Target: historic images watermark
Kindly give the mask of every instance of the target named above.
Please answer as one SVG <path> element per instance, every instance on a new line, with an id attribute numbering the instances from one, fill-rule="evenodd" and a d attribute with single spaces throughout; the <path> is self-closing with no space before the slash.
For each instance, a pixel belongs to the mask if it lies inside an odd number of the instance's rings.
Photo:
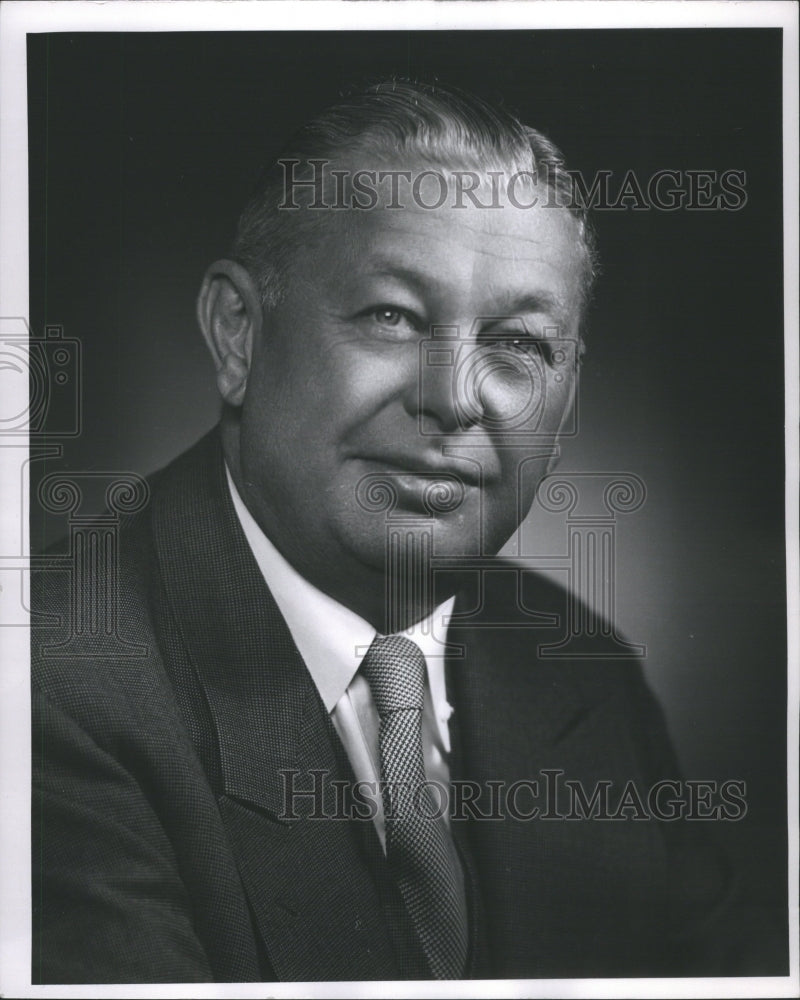
<path id="1" fill-rule="evenodd" d="M 129 470 L 69 470 L 43 474 L 30 503 L 36 516 L 54 515 L 66 518 L 66 551 L 32 554 L 28 529 L 5 533 L 0 559 L 0 627 L 29 627 L 29 611 L 24 600 L 24 578 L 32 570 L 70 575 L 70 614 L 63 622 L 38 620 L 39 625 L 52 625 L 51 640 L 41 646 L 46 657 L 143 657 L 148 653 L 145 646 L 127 641 L 120 633 L 119 591 L 120 535 L 123 518 L 146 507 L 150 491 L 145 478 Z M 62 326 L 48 323 L 42 337 L 34 334 L 23 317 L 0 317 L 0 367 L 5 377 L 5 392 L 0 410 L 0 446 L 9 482 L 15 482 L 23 525 L 27 524 L 29 496 L 25 477 L 33 475 L 35 465 L 63 459 L 66 445 L 83 433 L 83 345 L 78 338 L 66 336 Z M 97 496 L 103 497 L 103 509 L 99 514 L 93 507 Z"/>
<path id="2" fill-rule="evenodd" d="M 645 787 L 633 780 L 622 783 L 600 778 L 593 786 L 568 777 L 562 768 L 542 768 L 535 777 L 513 781 L 489 780 L 483 783 L 470 780 L 454 780 L 447 785 L 431 779 L 415 785 L 405 782 L 333 780 L 325 769 L 280 770 L 283 787 L 281 821 L 288 822 L 303 818 L 374 821 L 382 808 L 385 820 L 403 819 L 411 813 L 426 820 L 438 820 L 446 815 L 453 821 L 471 820 L 558 821 L 739 821 L 747 815 L 746 784 L 743 780 L 662 779 Z"/>
<path id="3" fill-rule="evenodd" d="M 412 207 L 426 210 L 479 208 L 499 211 L 507 205 L 521 210 L 537 207 L 606 211 L 738 211 L 745 207 L 748 200 L 746 171 L 739 169 L 659 169 L 644 176 L 631 169 L 622 174 L 600 169 L 590 176 L 564 167 L 559 161 L 542 161 L 537 170 L 499 171 L 449 170 L 430 168 L 418 170 L 336 168 L 329 159 L 314 158 L 303 161 L 289 158 L 278 160 L 283 172 L 283 195 L 279 210 L 372 210 L 378 208 L 397 210 Z"/>

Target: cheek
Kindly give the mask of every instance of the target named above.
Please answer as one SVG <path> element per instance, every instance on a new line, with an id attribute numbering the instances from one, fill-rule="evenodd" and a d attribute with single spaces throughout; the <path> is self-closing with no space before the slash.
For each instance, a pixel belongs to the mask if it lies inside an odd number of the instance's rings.
<path id="1" fill-rule="evenodd" d="M 537 384 L 537 391 L 541 393 L 538 406 L 534 407 L 530 404 L 531 390 L 520 388 L 512 399 L 521 411 L 527 402 L 527 411 L 532 417 L 527 421 L 518 417 L 507 421 L 492 434 L 501 472 L 494 496 L 496 507 L 506 510 L 514 505 L 520 520 L 526 516 L 534 500 L 539 483 L 550 471 L 558 451 L 558 435 L 570 411 L 575 385 L 574 379 L 563 378 L 556 382 L 553 371 L 548 371 L 547 378 Z"/>
<path id="2" fill-rule="evenodd" d="M 417 353 L 402 346 L 374 348 L 359 342 L 335 344 L 325 355 L 314 382 L 307 385 L 307 392 L 314 395 L 314 407 L 319 419 L 332 430 L 336 431 L 338 437 L 343 443 L 345 438 L 379 432 L 392 438 L 400 431 L 394 423 L 397 413 L 393 407 L 397 400 L 412 389 L 416 395 Z"/>
<path id="3" fill-rule="evenodd" d="M 307 467 L 319 467 L 336 459 L 338 452 L 355 438 L 376 433 L 395 435 L 395 428 L 384 416 L 393 401 L 402 394 L 409 375 L 409 364 L 416 361 L 416 354 L 408 361 L 407 352 L 371 350 L 362 343 L 342 341 L 333 343 L 309 336 L 303 341 L 297 339 L 288 349 L 267 351 L 256 359 L 243 413 L 242 433 L 270 454 L 293 458 Z"/>
<path id="4" fill-rule="evenodd" d="M 570 410 L 573 391 L 573 383 L 555 381 L 550 371 L 546 377 L 522 384 L 519 379 L 515 385 L 507 387 L 502 395 L 502 400 L 491 413 L 492 423 L 487 423 L 506 479 L 524 465 L 532 464 L 532 460 L 550 454 L 556 446 L 557 437 Z"/>
<path id="5" fill-rule="evenodd" d="M 546 388 L 547 394 L 542 419 L 542 429 L 547 433 L 557 433 L 560 429 L 564 419 L 571 407 L 577 383 L 575 374 L 571 372 L 550 372 Z"/>
<path id="6" fill-rule="evenodd" d="M 474 414 L 497 439 L 514 444 L 512 438 L 527 435 L 533 444 L 538 436 L 556 433 L 560 426 L 562 418 L 570 403 L 574 374 L 568 365 L 566 352 L 559 352 L 559 362 L 506 349 L 487 352 L 477 351 L 469 357 L 469 364 L 462 365 L 457 375 L 455 388 L 465 412 Z"/>

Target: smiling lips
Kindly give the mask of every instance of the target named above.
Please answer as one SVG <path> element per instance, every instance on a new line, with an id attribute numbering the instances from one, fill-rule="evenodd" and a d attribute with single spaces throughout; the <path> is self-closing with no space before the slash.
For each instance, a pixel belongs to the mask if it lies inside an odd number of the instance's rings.
<path id="1" fill-rule="evenodd" d="M 439 455 L 425 457 L 411 456 L 372 457 L 365 460 L 380 472 L 386 472 L 391 479 L 402 484 L 429 484 L 439 478 L 443 480 L 455 480 L 465 487 L 472 486 L 477 487 L 481 485 L 481 471 L 477 462 L 464 460 L 459 461 L 445 460 Z"/>

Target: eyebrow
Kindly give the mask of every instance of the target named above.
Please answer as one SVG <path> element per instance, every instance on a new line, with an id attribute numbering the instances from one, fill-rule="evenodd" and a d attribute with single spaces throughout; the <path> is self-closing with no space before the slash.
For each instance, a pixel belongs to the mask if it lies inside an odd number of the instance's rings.
<path id="1" fill-rule="evenodd" d="M 430 276 L 409 267 L 393 262 L 389 258 L 377 257 L 372 260 L 369 267 L 362 273 L 372 277 L 387 277 L 399 279 L 420 292 L 430 290 L 432 284 L 439 284 L 436 280 L 432 280 Z"/>
<path id="2" fill-rule="evenodd" d="M 525 294 L 519 298 L 510 298 L 500 303 L 499 313 L 504 315 L 517 316 L 532 313 L 548 313 L 555 319 L 565 319 L 568 311 L 563 301 L 548 291 L 541 290 L 536 292 Z"/>
<path id="3" fill-rule="evenodd" d="M 502 316 L 511 318 L 533 313 L 547 313 L 560 322 L 566 322 L 569 311 L 562 299 L 543 289 L 520 294 L 519 297 L 511 296 L 507 297 L 494 304 L 491 313 L 494 319 Z M 432 286 L 438 285 L 437 280 L 426 273 L 381 256 L 372 259 L 363 274 L 372 277 L 388 277 L 403 281 L 419 293 L 430 291 Z"/>

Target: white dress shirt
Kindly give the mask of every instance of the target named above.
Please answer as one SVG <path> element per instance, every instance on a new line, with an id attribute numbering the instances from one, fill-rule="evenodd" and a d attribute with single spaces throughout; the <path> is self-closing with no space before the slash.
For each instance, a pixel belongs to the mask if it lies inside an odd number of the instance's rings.
<path id="1" fill-rule="evenodd" d="M 309 583 L 286 560 L 264 534 L 243 502 L 226 466 L 227 480 L 236 513 L 257 563 L 297 646 L 348 755 L 357 782 L 371 783 L 376 789 L 374 797 L 366 791 L 363 797 L 371 800 L 376 830 L 385 851 L 385 826 L 381 796 L 377 785 L 381 774 L 378 740 L 379 719 L 368 682 L 358 671 L 362 659 L 377 633 L 369 623 Z M 422 731 L 426 778 L 436 782 L 446 797 L 450 776 L 449 761 L 450 745 L 448 721 L 453 711 L 446 699 L 444 663 L 444 645 L 454 600 L 452 596 L 424 619 L 401 633 L 416 643 L 424 654 L 427 666 Z M 448 809 L 444 806 L 444 822 L 449 823 Z"/>

